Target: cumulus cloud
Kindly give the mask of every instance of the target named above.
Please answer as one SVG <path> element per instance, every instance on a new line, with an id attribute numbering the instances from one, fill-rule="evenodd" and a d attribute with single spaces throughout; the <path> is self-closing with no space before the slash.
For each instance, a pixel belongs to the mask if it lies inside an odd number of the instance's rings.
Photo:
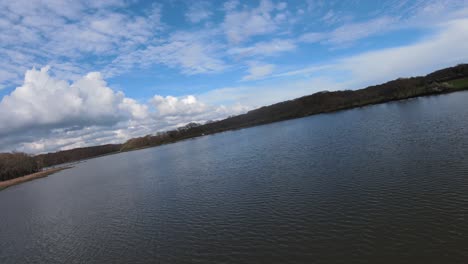
<path id="1" fill-rule="evenodd" d="M 138 104 L 133 100 L 126 98 L 123 93 L 114 91 L 107 86 L 100 73 L 94 72 L 87 75 L 71 84 L 65 81 L 56 79 L 48 74 L 49 67 L 45 67 L 39 70 L 33 69 L 26 72 L 23 85 L 16 88 L 10 95 L 4 96 L 0 102 L 0 134 L 15 133 L 33 127 L 49 127 L 73 125 L 94 125 L 111 124 L 126 119 L 144 117 L 146 109 Z"/>
<path id="2" fill-rule="evenodd" d="M 219 105 L 208 105 L 193 95 L 179 97 L 169 96 L 164 97 L 156 94 L 150 101 L 157 110 L 156 114 L 158 118 L 169 122 L 173 124 L 181 125 L 192 121 L 201 122 L 209 120 L 216 120 L 232 115 L 242 114 L 251 108 L 238 103 L 229 106 Z"/>
<path id="3" fill-rule="evenodd" d="M 123 98 L 122 102 L 118 105 L 119 109 L 127 113 L 130 113 L 130 116 L 135 119 L 145 119 L 147 118 L 149 114 L 148 110 L 148 106 L 140 104 L 136 100 L 129 98 Z"/>
<path id="4" fill-rule="evenodd" d="M 122 133 L 118 133 L 121 129 L 126 131 L 126 137 L 149 131 L 145 127 L 150 115 L 149 107 L 109 88 L 99 72 L 88 73 L 71 84 L 67 81 L 55 78 L 49 74 L 49 67 L 44 67 L 39 70 L 33 69 L 26 71 L 23 84 L 6 96 L 0 102 L 0 151 L 19 150 L 34 153 L 59 150 L 90 145 L 120 142 L 124 137 L 119 137 Z M 134 133 L 133 127 L 138 128 L 138 132 Z"/>
<path id="5" fill-rule="evenodd" d="M 227 106 L 206 104 L 193 95 L 180 97 L 155 95 L 148 103 L 140 103 L 135 99 L 126 97 L 122 92 L 117 92 L 110 88 L 99 72 L 91 72 L 71 83 L 54 77 L 49 72 L 49 67 L 44 67 L 39 70 L 33 69 L 26 71 L 23 84 L 0 100 L 0 151 L 18 150 L 33 153 L 61 150 L 92 145 L 123 142 L 127 139 L 177 127 L 193 121 L 200 122 L 219 119 L 235 114 L 239 114 L 250 108 L 237 104 Z"/>
<path id="6" fill-rule="evenodd" d="M 382 5 L 382 9 L 364 17 L 351 17 L 332 9 L 333 3 L 324 1 L 308 1 L 304 3 L 282 2 L 278 0 L 262 0 L 254 3 L 231 0 L 207 12 L 204 2 L 192 3 L 184 15 L 190 25 L 189 29 L 177 28 L 161 21 L 162 4 L 149 4 L 144 11 L 137 12 L 130 6 L 136 2 L 123 0 L 95 1 L 84 0 L 70 1 L 17 0 L 0 2 L 0 58 L 0 89 L 18 87 L 0 100 L 0 150 L 20 150 L 39 152 L 89 145 L 121 142 L 129 138 L 167 129 L 193 121 L 216 119 L 243 112 L 250 108 L 297 97 L 321 90 L 356 88 L 400 77 L 427 73 L 435 69 L 467 61 L 466 34 L 468 12 L 467 1 L 447 1 L 443 0 L 390 2 Z M 104 80 L 134 71 L 143 70 L 152 69 L 155 75 L 169 72 L 171 76 L 182 73 L 185 80 L 189 75 L 227 72 L 240 81 L 263 80 L 249 87 L 245 81 L 239 86 L 200 91 L 211 86 L 207 81 L 202 89 L 190 87 L 190 91 L 199 91 L 194 95 L 173 96 L 157 95 L 142 102 L 111 89 Z M 400 29 L 430 29 L 424 32 L 425 39 L 403 46 L 370 51 L 339 58 L 341 52 L 326 55 L 333 59 L 322 63 L 312 54 L 309 61 L 295 60 L 310 43 L 318 43 L 330 48 L 356 44 L 361 40 Z M 51 69 L 30 70 L 35 65 L 52 65 Z M 154 89 L 165 85 L 154 80 Z M 317 24 L 323 25 L 323 31 L 315 31 Z M 291 57 L 278 57 L 289 52 Z"/>
<path id="7" fill-rule="evenodd" d="M 155 95 L 151 100 L 158 112 L 162 116 L 185 115 L 197 114 L 206 111 L 206 106 L 204 103 L 197 101 L 196 96 L 190 95 L 185 97 L 179 98 L 172 96 L 168 96 L 164 97 L 159 95 Z"/>

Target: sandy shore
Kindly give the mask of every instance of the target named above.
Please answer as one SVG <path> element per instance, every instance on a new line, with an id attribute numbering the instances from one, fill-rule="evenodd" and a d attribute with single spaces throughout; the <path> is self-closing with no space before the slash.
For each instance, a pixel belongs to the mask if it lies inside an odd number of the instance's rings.
<path id="1" fill-rule="evenodd" d="M 52 174 L 60 171 L 63 170 L 71 168 L 72 167 L 62 167 L 58 168 L 54 168 L 35 173 L 28 175 L 9 180 L 5 181 L 0 181 L 0 190 L 2 190 L 11 186 L 19 184 L 25 182 L 33 180 L 39 178 L 46 177 Z"/>

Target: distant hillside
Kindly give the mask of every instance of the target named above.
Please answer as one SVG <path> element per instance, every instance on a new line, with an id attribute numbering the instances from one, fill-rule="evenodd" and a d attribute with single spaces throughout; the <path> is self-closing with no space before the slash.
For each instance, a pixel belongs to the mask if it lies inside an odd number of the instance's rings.
<path id="1" fill-rule="evenodd" d="M 122 144 L 108 145 L 74 149 L 70 150 L 38 155 L 32 158 L 36 163 L 31 165 L 31 159 L 27 159 L 24 154 L 9 155 L 5 154 L 0 154 L 0 180 L 21 176 L 32 171 L 36 171 L 41 168 L 80 160 L 121 151 L 127 151 L 176 142 L 181 140 L 224 131 L 295 118 L 352 108 L 421 96 L 453 92 L 468 89 L 468 63 L 440 70 L 422 77 L 402 78 L 378 85 L 372 86 L 360 90 L 350 91 L 352 90 L 329 92 L 325 91 L 256 109 L 244 114 L 205 124 L 192 123 L 174 130 L 131 139 Z M 18 169 L 20 163 L 27 161 L 27 169 Z M 8 171 L 7 175 L 3 177 L 4 171 Z M 14 164 L 14 169 L 10 168 L 10 164 Z"/>
<path id="2" fill-rule="evenodd" d="M 445 93 L 468 89 L 468 64 L 464 64 L 434 72 L 424 77 L 402 78 L 379 85 L 371 86 L 364 89 L 353 91 L 320 92 L 307 96 L 259 108 L 244 114 L 203 125 L 193 123 L 181 128 L 156 135 L 131 139 L 122 145 L 122 151 L 160 145 L 198 136 L 211 134 L 223 131 L 269 123 L 284 120 L 351 108 L 427 95 Z"/>

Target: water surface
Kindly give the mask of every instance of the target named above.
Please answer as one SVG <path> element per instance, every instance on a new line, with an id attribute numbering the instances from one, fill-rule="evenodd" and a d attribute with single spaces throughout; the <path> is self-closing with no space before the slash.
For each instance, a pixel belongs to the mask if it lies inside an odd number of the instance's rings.
<path id="1" fill-rule="evenodd" d="M 51 176 L 9 188 L 0 192 L 0 263 L 465 263 L 468 259 L 468 92 L 460 92 L 447 95 L 427 97 L 320 115 L 218 134 L 154 148 L 93 159 Z"/>

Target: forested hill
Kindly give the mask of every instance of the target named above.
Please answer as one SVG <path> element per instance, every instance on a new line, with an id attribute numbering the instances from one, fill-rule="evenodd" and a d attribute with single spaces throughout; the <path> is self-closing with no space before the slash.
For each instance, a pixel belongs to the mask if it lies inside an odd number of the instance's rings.
<path id="1" fill-rule="evenodd" d="M 295 118 L 373 104 L 405 99 L 420 96 L 445 93 L 468 89 L 468 64 L 464 64 L 438 71 L 423 77 L 402 78 L 379 85 L 368 87 L 364 89 L 353 91 L 320 92 L 307 96 L 259 108 L 242 115 L 231 117 L 223 120 L 202 125 L 192 123 L 173 131 L 169 131 L 155 135 L 149 135 L 144 137 L 132 139 L 124 143 L 121 150 L 123 151 L 159 145 L 197 136 L 206 135 L 224 131 Z"/>
<path id="2" fill-rule="evenodd" d="M 326 91 L 256 109 L 244 114 L 228 118 L 220 121 L 212 122 L 203 125 L 192 123 L 174 130 L 132 139 L 122 144 L 89 147 L 38 155 L 30 158 L 36 162 L 37 166 L 28 165 L 28 170 L 12 169 L 10 164 L 15 164 L 17 168 L 26 159 L 24 155 L 16 155 L 22 162 L 14 162 L 15 155 L 0 155 L 0 180 L 21 176 L 33 170 L 38 170 L 43 167 L 66 163 L 121 151 L 126 151 L 175 142 L 185 139 L 224 131 L 295 118 L 373 104 L 405 99 L 420 96 L 445 93 L 468 89 L 468 63 L 440 70 L 422 77 L 402 78 L 381 84 L 354 91 L 349 90 L 330 92 Z M 8 170 L 8 174 L 3 172 Z"/>

